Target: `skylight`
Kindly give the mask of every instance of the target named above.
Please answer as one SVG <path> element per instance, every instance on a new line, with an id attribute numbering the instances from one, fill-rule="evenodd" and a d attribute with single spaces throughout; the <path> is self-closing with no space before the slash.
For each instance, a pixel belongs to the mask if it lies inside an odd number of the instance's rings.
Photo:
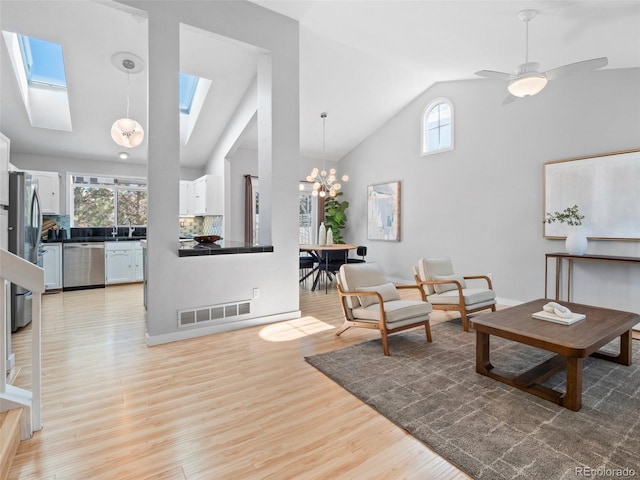
<path id="1" fill-rule="evenodd" d="M 1 31 L 4 39 L 21 97 L 31 124 L 34 127 L 65 131 L 72 131 L 72 127 L 62 48 L 60 44 L 33 38 L 13 32 Z"/>
<path id="2" fill-rule="evenodd" d="M 203 107 L 204 102 L 212 82 L 208 79 L 191 75 L 179 73 L 180 95 L 179 101 L 180 127 L 180 137 L 182 145 L 187 145 Z"/>
<path id="3" fill-rule="evenodd" d="M 180 80 L 180 112 L 189 115 L 190 113 L 199 79 L 199 77 L 182 73 L 180 73 L 179 82 Z"/>
<path id="4" fill-rule="evenodd" d="M 23 35 L 18 35 L 25 71 L 29 84 L 35 84 L 66 88 L 66 81 L 62 49 L 61 45 L 55 43 L 34 38 Z"/>

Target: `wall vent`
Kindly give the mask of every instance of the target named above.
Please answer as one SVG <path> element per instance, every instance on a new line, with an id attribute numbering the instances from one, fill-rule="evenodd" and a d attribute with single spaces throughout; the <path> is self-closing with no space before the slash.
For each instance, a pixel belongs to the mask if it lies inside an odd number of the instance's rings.
<path id="1" fill-rule="evenodd" d="M 178 327 L 188 327 L 196 325 L 211 324 L 221 324 L 236 321 L 251 313 L 251 300 L 243 300 L 243 301 L 179 310 L 178 313 Z"/>

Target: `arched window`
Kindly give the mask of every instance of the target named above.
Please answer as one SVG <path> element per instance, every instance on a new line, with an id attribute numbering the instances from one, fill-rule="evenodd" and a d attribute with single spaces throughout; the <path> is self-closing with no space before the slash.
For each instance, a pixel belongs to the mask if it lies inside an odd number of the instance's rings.
<path id="1" fill-rule="evenodd" d="M 425 110 L 422 119 L 422 142 L 421 151 L 422 155 L 428 155 L 434 153 L 451 150 L 454 148 L 454 117 L 453 106 L 449 100 L 445 98 L 437 98 L 430 103 Z"/>

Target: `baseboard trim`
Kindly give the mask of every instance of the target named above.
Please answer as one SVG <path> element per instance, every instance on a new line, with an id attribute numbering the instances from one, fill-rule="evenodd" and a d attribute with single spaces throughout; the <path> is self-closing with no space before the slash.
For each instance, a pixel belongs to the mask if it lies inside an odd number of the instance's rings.
<path id="1" fill-rule="evenodd" d="M 300 318 L 301 316 L 301 310 L 287 312 L 279 314 L 253 318 L 226 323 L 219 325 L 211 325 L 200 328 L 195 328 L 157 335 L 152 335 L 146 334 L 146 341 L 148 346 L 153 346 L 219 333 L 262 325 Z"/>

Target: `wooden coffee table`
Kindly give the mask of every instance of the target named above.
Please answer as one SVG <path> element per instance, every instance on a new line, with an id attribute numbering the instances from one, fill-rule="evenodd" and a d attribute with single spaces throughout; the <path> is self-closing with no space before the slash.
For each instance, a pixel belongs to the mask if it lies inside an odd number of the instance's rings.
<path id="1" fill-rule="evenodd" d="M 640 316 L 633 313 L 573 303 L 561 302 L 573 312 L 586 314 L 586 318 L 571 325 L 564 325 L 532 318 L 532 314 L 541 310 L 548 299 L 540 299 L 531 302 L 481 315 L 472 320 L 472 326 L 476 331 L 476 372 L 558 404 L 568 409 L 577 411 L 581 408 L 583 359 L 589 356 L 604 359 L 624 365 L 631 365 L 632 357 L 632 327 L 640 321 Z M 490 334 L 559 354 L 524 373 L 517 375 L 494 368 L 490 361 Z M 545 380 L 566 368 L 566 392 L 563 393 L 542 385 Z M 616 356 L 597 350 L 616 338 L 620 336 L 620 352 Z"/>

